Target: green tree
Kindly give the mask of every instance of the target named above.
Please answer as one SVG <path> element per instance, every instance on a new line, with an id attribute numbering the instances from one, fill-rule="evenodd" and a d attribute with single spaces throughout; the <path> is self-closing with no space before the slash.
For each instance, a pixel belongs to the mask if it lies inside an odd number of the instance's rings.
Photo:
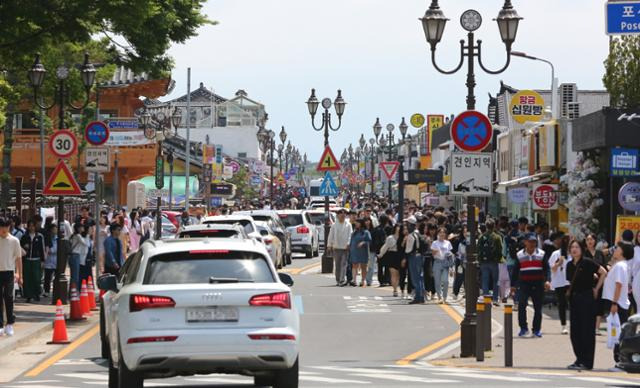
<path id="1" fill-rule="evenodd" d="M 635 108 L 640 107 L 640 37 L 636 36 L 621 36 L 612 40 L 610 46 L 610 54 L 604 63 L 606 70 L 603 80 L 605 86 L 610 95 L 611 106 L 621 108 Z"/>
<path id="2" fill-rule="evenodd" d="M 255 198 L 259 195 L 250 183 L 250 178 L 248 170 L 246 167 L 241 167 L 228 182 L 234 184 L 236 187 L 236 197 L 238 198 L 242 197 L 247 198 Z"/>

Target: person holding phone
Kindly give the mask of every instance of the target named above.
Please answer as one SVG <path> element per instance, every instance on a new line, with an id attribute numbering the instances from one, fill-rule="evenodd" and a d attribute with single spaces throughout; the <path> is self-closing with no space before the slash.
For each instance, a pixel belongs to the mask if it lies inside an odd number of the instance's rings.
<path id="1" fill-rule="evenodd" d="M 562 329 L 561 334 L 569 334 L 565 323 L 567 322 L 566 315 L 568 306 L 566 294 L 569 284 L 569 282 L 566 277 L 566 265 L 571 259 L 567 253 L 568 240 L 561 231 L 552 235 L 552 240 L 555 246 L 559 248 L 551 254 L 548 264 L 551 270 L 551 287 L 554 291 L 557 298 L 558 304 L 559 317 L 561 322 Z"/>

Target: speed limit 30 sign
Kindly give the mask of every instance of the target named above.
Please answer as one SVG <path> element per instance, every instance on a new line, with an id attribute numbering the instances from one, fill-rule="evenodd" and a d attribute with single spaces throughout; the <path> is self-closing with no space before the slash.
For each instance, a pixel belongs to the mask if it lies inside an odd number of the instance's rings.
<path id="1" fill-rule="evenodd" d="M 77 151 L 78 144 L 76 138 L 73 133 L 67 130 L 56 130 L 49 140 L 49 148 L 52 153 L 57 157 L 61 159 L 65 159 L 69 158 L 74 155 Z"/>

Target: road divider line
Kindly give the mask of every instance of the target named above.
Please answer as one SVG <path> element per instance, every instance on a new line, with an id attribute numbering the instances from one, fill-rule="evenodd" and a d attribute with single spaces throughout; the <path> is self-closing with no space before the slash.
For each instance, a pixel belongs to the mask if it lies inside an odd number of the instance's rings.
<path id="1" fill-rule="evenodd" d="M 100 328 L 98 324 L 71 343 L 49 358 L 42 362 L 37 366 L 25 374 L 25 377 L 37 377 L 41 373 L 66 356 L 75 350 L 83 344 L 89 340 L 98 333 Z"/>
<path id="2" fill-rule="evenodd" d="M 439 349 L 460 338 L 460 334 L 459 330 L 454 333 L 409 355 L 404 357 L 396 362 L 396 365 L 407 365 Z M 442 304 L 443 305 L 438 305 L 446 314 L 458 324 L 462 321 L 463 317 L 454 309 L 448 305 Z"/>

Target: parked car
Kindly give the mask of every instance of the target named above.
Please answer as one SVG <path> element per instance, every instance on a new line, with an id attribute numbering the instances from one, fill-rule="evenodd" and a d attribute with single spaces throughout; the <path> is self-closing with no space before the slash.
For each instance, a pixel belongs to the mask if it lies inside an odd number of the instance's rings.
<path id="1" fill-rule="evenodd" d="M 640 314 L 636 314 L 628 318 L 628 321 L 622 325 L 619 339 L 619 343 L 614 350 L 619 355 L 619 361 L 616 366 L 624 370 L 629 373 L 640 373 Z"/>
<path id="2" fill-rule="evenodd" d="M 179 220 L 181 216 L 182 212 L 172 211 L 162 211 L 162 214 L 168 218 L 173 225 L 177 228 L 179 228 Z"/>
<path id="3" fill-rule="evenodd" d="M 319 253 L 319 238 L 318 229 L 311 221 L 307 214 L 308 210 L 278 210 L 277 212 L 282 222 L 291 234 L 292 251 L 305 253 L 307 258 L 311 258 Z"/>
<path id="4" fill-rule="evenodd" d="M 256 225 L 258 230 L 262 237 L 262 241 L 264 244 L 270 256 L 275 267 L 278 269 L 282 268 L 284 264 L 282 243 L 269 226 L 267 222 L 261 221 L 256 221 Z"/>
<path id="5" fill-rule="evenodd" d="M 323 199 L 316 199 L 312 198 L 312 199 L 307 207 L 308 210 L 311 210 L 324 209 L 325 205 L 325 201 L 323 197 Z M 329 207 L 333 207 L 337 206 L 337 203 L 335 199 L 331 198 L 329 200 Z"/>
<path id="6" fill-rule="evenodd" d="M 325 248 L 325 215 L 324 211 L 317 210 L 315 211 L 308 211 L 307 214 L 311 223 L 317 227 L 318 231 L 319 246 L 324 250 Z M 329 216 L 330 225 L 334 224 L 336 218 L 335 213 L 331 212 L 330 211 Z"/>
<path id="7" fill-rule="evenodd" d="M 144 245 L 126 261 L 118 276 L 107 274 L 99 278 L 98 287 L 105 292 L 102 299 L 101 312 L 109 371 L 108 384 L 109 388 L 142 388 L 146 378 L 163 378 L 200 374 L 227 373 L 254 376 L 255 385 L 282 388 L 298 388 L 299 315 L 291 296 L 292 277 L 277 273 L 264 246 L 254 240 L 228 239 L 213 240 L 191 239 L 177 239 L 172 241 L 152 241 Z"/>
<path id="8" fill-rule="evenodd" d="M 239 224 L 227 225 L 229 224 L 200 224 L 198 225 L 192 225 L 182 228 L 178 233 L 177 238 L 230 238 L 249 239 L 250 237 L 246 233 L 243 227 Z"/>
<path id="9" fill-rule="evenodd" d="M 232 213 L 235 215 L 249 215 L 256 221 L 266 221 L 269 225 L 269 226 L 282 242 L 284 247 L 284 256 L 286 265 L 291 264 L 292 260 L 292 253 L 291 234 L 287 229 L 280 219 L 275 210 L 252 210 L 250 211 L 240 211 Z"/>

